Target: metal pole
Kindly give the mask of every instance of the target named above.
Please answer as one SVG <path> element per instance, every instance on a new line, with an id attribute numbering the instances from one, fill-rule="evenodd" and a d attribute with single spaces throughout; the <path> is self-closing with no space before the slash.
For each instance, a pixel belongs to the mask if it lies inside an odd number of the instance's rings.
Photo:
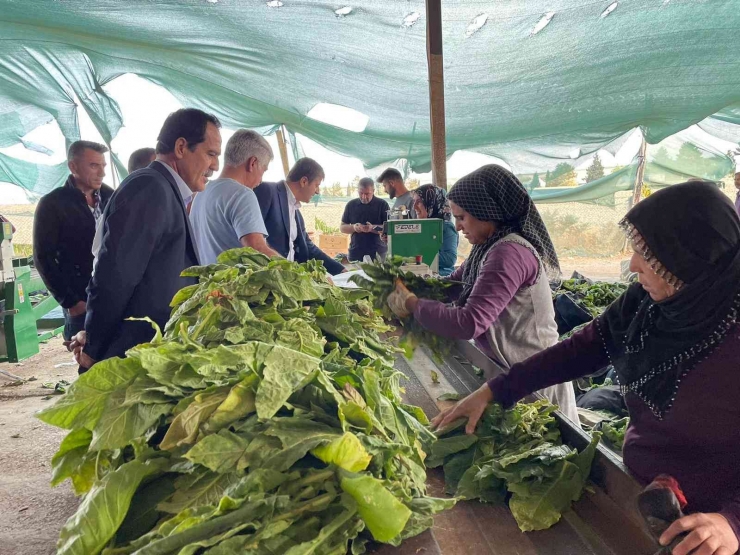
<path id="1" fill-rule="evenodd" d="M 646 142 L 643 133 L 642 137 L 642 141 L 638 156 L 638 163 L 632 197 L 630 199 L 628 206 L 628 210 L 640 201 L 643 183 L 644 170 L 646 159 Z M 627 252 L 630 250 L 631 246 L 628 239 L 626 237 L 622 251 Z"/>
<path id="2" fill-rule="evenodd" d="M 631 208 L 640 201 L 643 183 L 644 171 L 646 159 L 646 142 L 643 134 L 640 150 L 638 156 L 638 167 L 637 169 L 633 193 L 630 201 L 629 208 Z"/>
<path id="3" fill-rule="evenodd" d="M 441 0 L 426 0 L 427 34 L 427 46 L 430 110 L 430 121 L 433 183 L 447 190 L 446 159 L 445 113 L 444 88 L 443 46 Z"/>
<path id="4" fill-rule="evenodd" d="M 285 136 L 283 132 L 283 126 L 280 126 L 276 132 L 277 136 L 278 145 L 285 176 L 287 177 L 290 168 L 289 167 L 288 156 L 285 139 Z"/>

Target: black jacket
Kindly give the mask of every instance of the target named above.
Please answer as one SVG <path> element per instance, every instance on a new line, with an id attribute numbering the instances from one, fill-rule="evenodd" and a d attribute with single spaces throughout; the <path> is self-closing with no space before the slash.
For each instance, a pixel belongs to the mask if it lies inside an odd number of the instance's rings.
<path id="1" fill-rule="evenodd" d="M 95 219 L 82 192 L 75 187 L 74 179 L 71 175 L 65 184 L 42 197 L 37 206 L 34 219 L 33 239 L 34 263 L 47 288 L 63 308 L 70 308 L 80 301 L 85 301 L 87 297 L 86 289 L 90 280 L 94 259 L 91 251 L 96 225 Z M 104 210 L 114 190 L 106 185 L 102 185 L 100 192 L 100 210 Z"/>
<path id="2" fill-rule="evenodd" d="M 276 183 L 263 183 L 254 189 L 259 202 L 262 215 L 268 234 L 267 243 L 282 256 L 288 257 L 290 248 L 290 231 L 287 187 L 284 181 Z M 316 259 L 322 261 L 326 270 L 331 274 L 335 275 L 343 271 L 344 267 L 320 250 L 308 237 L 302 215 L 298 209 L 296 213 L 296 220 L 298 228 L 297 238 L 294 242 L 294 257 L 296 262 L 305 262 L 310 259 Z"/>
<path id="3" fill-rule="evenodd" d="M 88 338 L 83 351 L 96 361 L 122 355 L 131 347 L 151 340 L 154 334 L 150 324 L 139 321 L 127 321 L 128 317 L 149 317 L 163 328 L 169 318 L 171 311 L 169 304 L 176 292 L 184 286 L 195 283 L 195 279 L 179 277 L 184 269 L 198 264 L 198 257 L 184 203 L 174 178 L 162 163 L 155 161 L 147 168 L 136 171 L 124 180 L 112 197 L 104 214 L 102 243 L 89 289 L 85 328 Z"/>

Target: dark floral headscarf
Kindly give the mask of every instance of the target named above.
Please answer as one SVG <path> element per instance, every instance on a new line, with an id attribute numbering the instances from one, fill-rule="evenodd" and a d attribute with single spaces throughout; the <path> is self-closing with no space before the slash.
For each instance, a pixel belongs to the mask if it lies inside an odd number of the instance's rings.
<path id="1" fill-rule="evenodd" d="M 428 218 L 436 218 L 448 221 L 452 218 L 446 193 L 442 188 L 430 184 L 426 184 L 411 192 L 420 198 L 425 207 L 428 214 Z"/>

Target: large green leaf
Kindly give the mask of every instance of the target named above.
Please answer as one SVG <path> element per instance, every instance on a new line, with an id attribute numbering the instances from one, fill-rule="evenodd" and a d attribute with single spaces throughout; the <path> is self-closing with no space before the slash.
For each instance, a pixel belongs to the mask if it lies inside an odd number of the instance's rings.
<path id="1" fill-rule="evenodd" d="M 97 450 L 123 448 L 137 438 L 141 436 L 158 421 L 161 416 L 169 414 L 175 404 L 158 403 L 154 404 L 138 404 L 126 405 L 124 402 L 126 398 L 127 390 L 119 389 L 110 395 L 107 402 L 105 411 L 93 430 L 93 437 L 90 446 L 90 450 L 99 451 Z"/>
<path id="2" fill-rule="evenodd" d="M 299 301 L 308 301 L 321 299 L 323 296 L 321 288 L 316 287 L 308 274 L 300 274 L 288 268 L 279 270 L 275 269 L 263 270 L 254 274 L 253 280 L 259 283 L 261 280 L 269 288 L 277 291 L 285 297 Z"/>
<path id="3" fill-rule="evenodd" d="M 176 514 L 188 508 L 218 503 L 226 489 L 239 483 L 240 477 L 238 473 L 221 474 L 202 469 L 180 477 L 175 482 L 175 493 L 168 499 L 160 503 L 157 508 L 162 511 L 169 513 Z"/>
<path id="4" fill-rule="evenodd" d="M 124 389 L 133 382 L 135 378 L 143 373 L 142 367 L 137 360 L 129 359 L 112 358 L 97 363 L 75 381 L 64 396 L 60 397 L 54 405 L 38 412 L 36 416 L 45 423 L 66 429 L 83 428 L 93 429 L 104 411 L 108 399 L 112 393 L 120 389 Z"/>
<path id="5" fill-rule="evenodd" d="M 281 347 L 275 346 L 264 361 L 263 380 L 258 386 L 256 398 L 256 407 L 258 416 L 263 419 L 273 417 L 295 391 L 309 383 L 319 370 L 320 360 L 316 358 Z"/>
<path id="6" fill-rule="evenodd" d="M 247 466 L 245 462 L 240 463 L 246 452 L 249 442 L 243 438 L 227 430 L 222 430 L 217 434 L 209 435 L 200 440 L 185 456 L 188 460 L 206 467 L 215 472 L 224 473 L 242 469 Z"/>
<path id="7" fill-rule="evenodd" d="M 273 418 L 265 434 L 279 439 L 282 445 L 281 449 L 265 447 L 259 450 L 252 450 L 247 457 L 250 462 L 250 467 L 272 468 L 279 471 L 286 470 L 303 457 L 311 450 L 319 446 L 333 441 L 341 437 L 341 430 L 308 419 L 292 417 L 293 418 Z"/>
<path id="8" fill-rule="evenodd" d="M 513 494 L 509 502 L 510 508 L 520 527 L 523 531 L 547 529 L 560 519 L 562 512 L 568 510 L 572 502 L 579 499 L 588 476 L 596 447 L 600 438 L 598 433 L 592 440 L 589 446 L 572 461 L 568 460 L 562 460 L 555 464 L 556 473 L 550 477 L 540 480 L 530 480 L 519 483 L 508 483 L 507 487 Z"/>
<path id="9" fill-rule="evenodd" d="M 351 526 L 351 520 L 357 512 L 353 509 L 349 509 L 341 513 L 320 530 L 317 536 L 311 540 L 292 547 L 285 552 L 285 555 L 312 555 L 318 553 L 336 553 L 336 546 L 342 546 L 346 552 L 346 544 L 349 538 L 354 536 L 358 531 L 355 526 Z M 345 533 L 341 533 L 343 529 L 347 529 Z M 348 533 L 350 529 L 355 533 Z M 349 528 L 346 524 L 350 524 Z"/>
<path id="10" fill-rule="evenodd" d="M 68 478 L 72 478 L 75 490 L 78 495 L 88 490 L 92 486 L 92 482 L 81 467 L 84 465 L 92 437 L 92 433 L 84 427 L 71 432 L 63 439 L 57 452 L 52 458 L 51 462 L 52 468 L 52 476 L 51 485 L 55 486 Z"/>
<path id="11" fill-rule="evenodd" d="M 315 448 L 310 452 L 315 456 L 327 464 L 333 464 L 351 472 L 359 472 L 366 469 L 372 458 L 367 452 L 358 438 L 353 433 L 346 432 L 345 434 L 329 443 Z"/>
<path id="12" fill-rule="evenodd" d="M 252 373 L 231 388 L 227 396 L 211 415 L 206 424 L 207 430 L 215 432 L 248 415 L 255 411 L 255 394 L 254 389 L 259 381 L 258 375 Z"/>
<path id="13" fill-rule="evenodd" d="M 183 412 L 177 415 L 170 425 L 165 436 L 160 444 L 160 448 L 170 450 L 181 445 L 195 443 L 202 426 L 228 396 L 230 389 L 226 386 L 194 395 L 194 399 Z"/>
<path id="14" fill-rule="evenodd" d="M 151 378 L 161 384 L 173 387 L 203 387 L 198 383 L 194 383 L 190 380 L 184 379 L 184 376 L 179 373 L 188 357 L 189 347 L 176 342 L 166 342 L 158 345 L 140 345 L 129 350 L 127 354 L 130 359 L 138 360 Z M 200 376 L 191 376 L 201 382 Z"/>
<path id="15" fill-rule="evenodd" d="M 87 493 L 77 511 L 63 526 L 57 546 L 57 555 L 97 555 L 114 535 L 123 521 L 129 509 L 131 499 L 142 481 L 151 476 L 161 472 L 168 462 L 163 459 L 157 459 L 142 463 L 135 460 L 125 464 L 108 474 Z"/>
<path id="16" fill-rule="evenodd" d="M 437 440 L 432 446 L 430 456 L 426 463 L 428 467 L 437 467 L 444 463 L 446 457 L 467 449 L 473 445 L 478 441 L 478 437 L 473 434 L 463 434 Z"/>
<path id="17" fill-rule="evenodd" d="M 367 475 L 354 475 L 342 473 L 340 483 L 342 490 L 349 494 L 357 504 L 359 514 L 375 539 L 381 542 L 389 542 L 402 532 L 411 514 L 411 510 L 400 501 L 390 492 L 382 481 Z"/>

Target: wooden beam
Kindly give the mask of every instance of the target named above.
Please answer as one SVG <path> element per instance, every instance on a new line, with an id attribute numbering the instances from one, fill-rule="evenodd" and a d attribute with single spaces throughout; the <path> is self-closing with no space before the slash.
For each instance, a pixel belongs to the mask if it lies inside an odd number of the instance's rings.
<path id="1" fill-rule="evenodd" d="M 426 0 L 428 73 L 429 85 L 431 142 L 433 183 L 447 190 L 446 159 L 445 112 L 442 23 L 441 0 Z"/>
<path id="2" fill-rule="evenodd" d="M 281 161 L 283 166 L 285 176 L 287 177 L 290 169 L 288 159 L 288 155 L 285 140 L 285 136 L 283 132 L 283 128 L 281 125 L 276 132 Z"/>

